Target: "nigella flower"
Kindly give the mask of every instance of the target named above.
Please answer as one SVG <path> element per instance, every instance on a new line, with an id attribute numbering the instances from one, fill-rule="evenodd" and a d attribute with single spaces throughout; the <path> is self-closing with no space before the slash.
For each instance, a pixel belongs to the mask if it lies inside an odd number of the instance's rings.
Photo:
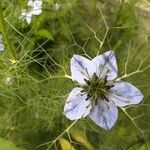
<path id="1" fill-rule="evenodd" d="M 26 10 L 22 10 L 21 16 L 22 17 L 20 18 L 25 17 L 26 20 L 28 24 L 30 24 L 32 19 L 32 15 L 38 15 L 42 13 L 42 0 L 36 0 L 32 1 L 34 0 L 29 0 L 27 5 L 28 7 L 28 9 Z"/>
<path id="2" fill-rule="evenodd" d="M 5 49 L 5 45 L 3 43 L 3 37 L 0 33 L 0 51 L 3 51 Z"/>
<path id="3" fill-rule="evenodd" d="M 103 54 L 96 57 L 90 60 L 79 55 L 74 55 L 71 60 L 71 70 L 72 80 L 78 82 L 78 87 L 74 88 L 71 92 L 68 97 L 64 108 L 64 112 L 65 116 L 71 120 L 75 120 L 84 117 L 88 116 L 99 126 L 105 129 L 109 129 L 113 127 L 118 117 L 118 107 L 123 107 L 128 105 L 137 104 L 141 102 L 143 98 L 143 95 L 136 87 L 129 83 L 122 81 L 116 81 L 118 71 L 117 66 L 115 55 L 113 51 L 108 51 Z"/>

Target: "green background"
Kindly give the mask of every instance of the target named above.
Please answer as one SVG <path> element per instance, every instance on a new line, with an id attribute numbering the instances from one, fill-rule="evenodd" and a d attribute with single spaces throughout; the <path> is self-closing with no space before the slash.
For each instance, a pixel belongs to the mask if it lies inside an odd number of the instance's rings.
<path id="1" fill-rule="evenodd" d="M 0 150 L 5 150 L 2 146 L 12 144 L 10 150 L 20 150 L 22 146 L 27 150 L 39 150 L 58 149 L 67 150 L 71 149 L 82 150 L 150 150 L 150 84 L 150 30 L 149 26 L 150 22 L 150 2 L 147 1 L 125 0 L 63 0 L 58 1 L 52 0 L 43 0 L 42 11 L 40 15 L 32 17 L 32 21 L 29 26 L 24 19 L 20 19 L 21 10 L 26 8 L 28 1 L 22 0 L 0 0 L 2 17 L 0 23 L 0 32 L 4 37 L 3 41 L 7 49 L 0 53 L 0 137 L 2 138 L 0 142 Z M 127 74 L 136 73 L 122 80 L 132 83 L 144 93 L 144 99 L 141 104 L 126 108 L 124 113 L 120 108 L 118 119 L 114 127 L 109 131 L 100 128 L 96 125 L 87 117 L 74 123 L 68 120 L 63 114 L 63 108 L 68 95 L 75 85 L 68 77 L 70 76 L 70 60 L 73 54 L 79 54 L 88 58 L 94 58 L 97 54 L 101 54 L 108 50 L 114 50 L 116 55 L 119 72 L 119 77 L 123 76 L 125 72 L 125 65 Z M 58 10 L 54 9 L 57 3 L 61 6 Z M 5 33 L 2 27 L 2 25 L 5 29 Z"/>

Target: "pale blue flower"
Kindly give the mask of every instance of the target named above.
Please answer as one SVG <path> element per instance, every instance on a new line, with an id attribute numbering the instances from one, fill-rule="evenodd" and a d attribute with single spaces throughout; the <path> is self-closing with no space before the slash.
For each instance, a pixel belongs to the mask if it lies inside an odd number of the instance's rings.
<path id="1" fill-rule="evenodd" d="M 0 51 L 4 51 L 5 47 L 4 43 L 3 42 L 3 37 L 0 33 Z"/>
<path id="2" fill-rule="evenodd" d="M 118 107 L 123 107 L 128 105 L 137 104 L 141 102 L 143 98 L 143 95 L 136 87 L 129 83 L 123 81 L 119 81 L 115 80 L 117 78 L 118 70 L 115 55 L 113 51 L 107 51 L 107 52 L 94 58 L 94 59 L 90 60 L 79 55 L 74 55 L 71 60 L 71 74 L 72 80 L 78 82 L 78 87 L 74 88 L 71 92 L 68 97 L 64 108 L 64 112 L 65 116 L 71 120 L 75 120 L 84 117 L 88 116 L 99 126 L 105 129 L 111 129 L 114 125 L 117 120 L 118 116 Z"/>
<path id="3" fill-rule="evenodd" d="M 24 9 L 23 11 L 22 9 L 21 17 L 19 18 L 25 17 L 26 20 L 28 24 L 30 24 L 32 19 L 32 15 L 40 15 L 42 12 L 42 2 L 43 4 L 42 0 L 36 0 L 32 1 L 34 0 L 29 0 L 27 5 L 28 5 L 29 10 Z"/>

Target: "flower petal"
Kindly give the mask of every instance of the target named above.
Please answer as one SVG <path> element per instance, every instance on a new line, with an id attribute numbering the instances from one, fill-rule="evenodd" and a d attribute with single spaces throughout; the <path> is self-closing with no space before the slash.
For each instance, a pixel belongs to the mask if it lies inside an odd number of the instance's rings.
<path id="1" fill-rule="evenodd" d="M 3 37 L 0 33 L 0 52 L 4 50 L 5 49 L 5 45 L 3 43 Z"/>
<path id="2" fill-rule="evenodd" d="M 33 10 L 31 11 L 33 15 L 38 15 L 42 13 L 42 8 L 41 10 L 42 6 L 41 8 L 42 4 L 42 1 L 40 0 L 35 0 L 33 6 Z"/>
<path id="3" fill-rule="evenodd" d="M 42 13 L 42 9 L 34 9 L 30 12 L 34 15 L 38 15 Z"/>
<path id="4" fill-rule="evenodd" d="M 119 82 L 115 82 L 113 83 L 114 87 L 110 89 L 110 92 L 108 96 L 108 99 L 114 103 L 115 105 L 120 107 L 125 106 L 132 104 L 137 104 L 141 102 L 143 98 L 143 94 L 141 93 L 139 89 L 138 89 L 134 86 L 132 84 L 125 82 L 121 81 Z"/>
<path id="5" fill-rule="evenodd" d="M 32 15 L 29 11 L 29 13 L 26 13 L 25 17 L 28 24 L 30 24 L 32 19 Z"/>
<path id="6" fill-rule="evenodd" d="M 1 43 L 0 44 L 0 52 L 4 50 L 5 49 L 5 45 Z"/>
<path id="7" fill-rule="evenodd" d="M 84 79 L 88 79 L 91 78 L 91 77 L 96 70 L 96 66 L 92 64 L 92 62 L 90 60 L 79 55 L 74 55 L 71 60 L 71 68 L 72 80 L 77 81 L 82 84 L 86 84 L 85 83 Z"/>
<path id="8" fill-rule="evenodd" d="M 79 119 L 86 116 L 90 113 L 91 109 L 91 100 L 89 99 L 90 100 L 85 100 L 87 97 L 86 93 L 85 95 L 81 95 L 81 90 L 84 90 L 81 88 L 74 88 L 69 95 L 69 97 L 67 99 L 64 109 L 64 115 L 71 120 L 74 120 Z"/>
<path id="9" fill-rule="evenodd" d="M 105 53 L 94 58 L 92 61 L 96 66 L 97 70 L 96 73 L 98 77 L 104 77 L 105 74 L 106 76 L 106 72 L 108 68 L 109 70 L 108 74 L 107 72 L 107 80 L 112 80 L 116 78 L 117 76 L 118 70 L 117 66 L 116 59 L 114 52 L 115 51 L 109 51 L 105 52 Z"/>
<path id="10" fill-rule="evenodd" d="M 107 130 L 112 128 L 114 125 L 118 117 L 118 110 L 116 106 L 110 103 L 103 100 L 99 99 L 97 105 L 94 107 L 89 115 L 90 118 L 99 126 Z"/>
<path id="11" fill-rule="evenodd" d="M 42 3 L 42 0 L 35 0 L 33 4 L 33 9 L 40 9 L 42 5 L 43 1 Z"/>

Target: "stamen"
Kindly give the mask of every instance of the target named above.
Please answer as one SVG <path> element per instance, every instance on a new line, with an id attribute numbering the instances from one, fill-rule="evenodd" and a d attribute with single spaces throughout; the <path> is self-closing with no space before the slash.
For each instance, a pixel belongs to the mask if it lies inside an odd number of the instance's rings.
<path id="1" fill-rule="evenodd" d="M 98 101 L 98 99 L 95 100 L 95 105 L 97 105 Z"/>
<path id="2" fill-rule="evenodd" d="M 81 90 L 81 93 L 87 92 L 84 90 L 85 89 Z"/>
<path id="3" fill-rule="evenodd" d="M 109 101 L 109 100 L 106 96 L 105 99 L 108 103 Z"/>
<path id="4" fill-rule="evenodd" d="M 106 69 L 106 75 L 110 70 L 107 66 Z"/>
<path id="5" fill-rule="evenodd" d="M 110 85 L 106 86 L 108 90 L 114 87 L 113 83 L 112 85 Z"/>
<path id="6" fill-rule="evenodd" d="M 111 86 L 110 84 L 110 88 L 114 87 L 113 83 Z"/>
<path id="7" fill-rule="evenodd" d="M 88 108 L 89 108 L 91 104 L 90 104 L 85 107 Z"/>
<path id="8" fill-rule="evenodd" d="M 101 75 L 103 68 L 102 70 L 103 66 L 102 64 L 99 64 L 98 68 L 97 72 L 98 70 L 98 77 L 99 79 Z"/>
<path id="9" fill-rule="evenodd" d="M 90 85 L 90 81 L 86 79 L 84 79 L 85 82 L 89 85 Z"/>
<path id="10" fill-rule="evenodd" d="M 103 100 L 107 100 L 105 101 L 109 102 L 109 99 L 103 94 L 101 94 L 102 101 Z"/>
<path id="11" fill-rule="evenodd" d="M 87 98 L 85 99 L 86 101 L 90 99 L 91 97 L 91 95 L 89 94 L 87 94 Z"/>
<path id="12" fill-rule="evenodd" d="M 106 68 L 106 71 L 103 76 L 106 77 L 107 76 L 108 78 L 107 74 L 108 74 L 110 70 L 107 66 Z M 104 77 L 104 79 L 105 79 L 105 78 Z"/>
<path id="13" fill-rule="evenodd" d="M 81 92 L 76 95 L 77 96 L 82 96 L 86 95 L 86 92 L 82 93 Z"/>
<path id="14" fill-rule="evenodd" d="M 106 75 L 104 79 L 104 84 L 108 83 L 107 82 L 108 75 Z"/>
<path id="15" fill-rule="evenodd" d="M 98 80 L 99 79 L 95 72 L 94 73 L 92 77 L 94 80 Z"/>

